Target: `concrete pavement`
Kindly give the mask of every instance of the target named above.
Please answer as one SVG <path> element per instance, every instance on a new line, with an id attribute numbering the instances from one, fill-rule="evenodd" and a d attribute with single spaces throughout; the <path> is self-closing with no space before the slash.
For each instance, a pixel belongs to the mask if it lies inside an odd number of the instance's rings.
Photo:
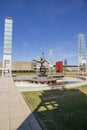
<path id="1" fill-rule="evenodd" d="M 23 98 L 18 89 L 15 85 L 12 78 L 11 77 L 7 77 L 1 78 L 0 76 L 0 130 L 42 130 L 42 129 L 29 108 Z"/>

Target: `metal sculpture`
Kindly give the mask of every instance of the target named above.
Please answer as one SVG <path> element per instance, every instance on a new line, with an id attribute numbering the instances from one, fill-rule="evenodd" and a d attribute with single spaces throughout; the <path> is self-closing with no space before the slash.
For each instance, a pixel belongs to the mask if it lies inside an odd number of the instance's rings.
<path id="1" fill-rule="evenodd" d="M 46 74 L 46 66 L 45 68 L 44 64 L 46 61 L 49 65 L 49 63 L 44 57 L 44 52 L 42 52 L 42 57 L 41 55 L 40 61 L 34 60 L 32 61 L 35 61 L 41 64 L 40 69 L 40 76 L 45 76 Z"/>

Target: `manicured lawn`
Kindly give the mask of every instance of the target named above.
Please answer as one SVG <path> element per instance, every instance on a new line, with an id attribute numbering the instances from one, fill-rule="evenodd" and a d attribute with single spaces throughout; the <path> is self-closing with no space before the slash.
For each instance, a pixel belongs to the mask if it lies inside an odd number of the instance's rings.
<path id="1" fill-rule="evenodd" d="M 31 108 L 33 112 L 37 115 L 38 119 L 42 122 L 47 129 L 48 130 L 86 130 L 87 128 L 87 86 L 82 86 L 82 87 L 71 89 L 64 89 L 48 91 L 32 92 L 24 92 L 23 95 L 27 103 Z"/>

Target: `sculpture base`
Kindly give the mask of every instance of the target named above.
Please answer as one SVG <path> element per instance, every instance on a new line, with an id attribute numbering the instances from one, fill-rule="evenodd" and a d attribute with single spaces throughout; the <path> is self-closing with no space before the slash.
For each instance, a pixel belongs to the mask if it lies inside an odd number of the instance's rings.
<path id="1" fill-rule="evenodd" d="M 26 82 L 33 83 L 40 84 L 38 83 L 51 85 L 57 85 L 64 84 L 65 81 L 59 79 L 61 78 L 56 77 L 58 78 L 55 78 L 51 76 L 50 77 L 46 75 L 41 75 L 33 77 L 27 76 L 26 76 L 22 77 L 24 76 L 14 77 L 14 81 L 21 82 L 19 81 Z"/>
<path id="2" fill-rule="evenodd" d="M 43 75 L 39 74 L 38 77 L 49 77 L 47 75 Z"/>

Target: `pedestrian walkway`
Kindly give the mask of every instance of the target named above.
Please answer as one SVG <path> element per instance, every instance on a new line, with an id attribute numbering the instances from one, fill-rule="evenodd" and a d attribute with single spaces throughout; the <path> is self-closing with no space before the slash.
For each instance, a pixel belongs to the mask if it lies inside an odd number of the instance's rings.
<path id="1" fill-rule="evenodd" d="M 15 85 L 12 78 L 10 77 L 3 77 L 5 78 L 0 78 L 0 130 L 42 130 L 38 122 L 35 118 L 31 111 L 27 105 L 18 89 Z"/>

